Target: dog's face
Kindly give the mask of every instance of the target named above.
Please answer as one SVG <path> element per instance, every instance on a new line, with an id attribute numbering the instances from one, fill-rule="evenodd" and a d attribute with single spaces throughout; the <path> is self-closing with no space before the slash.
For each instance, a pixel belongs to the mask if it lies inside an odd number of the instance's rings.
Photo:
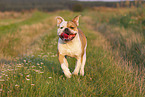
<path id="1" fill-rule="evenodd" d="M 61 17 L 60 16 L 56 17 L 57 21 L 58 30 L 57 31 L 57 35 L 64 41 L 70 41 L 74 39 L 78 32 L 77 26 L 79 25 L 78 21 L 79 23 L 79 19 L 80 15 L 78 16 L 77 16 L 71 21 L 66 21 Z"/>

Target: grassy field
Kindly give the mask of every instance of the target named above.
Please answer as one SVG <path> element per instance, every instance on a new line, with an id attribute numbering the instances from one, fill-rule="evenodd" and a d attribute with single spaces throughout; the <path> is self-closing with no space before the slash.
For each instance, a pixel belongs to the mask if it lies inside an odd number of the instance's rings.
<path id="1" fill-rule="evenodd" d="M 145 84 L 144 80 L 145 76 L 145 68 L 144 70 L 145 62 L 145 8 L 122 8 L 118 9 L 110 8 L 100 7 L 83 11 L 78 13 L 65 10 L 63 11 L 58 11 L 49 13 L 37 11 L 31 12 L 6 12 L 0 13 L 0 97 L 48 97 L 52 96 L 63 97 L 61 96 L 70 97 L 100 97 L 105 96 L 114 97 L 145 97 Z M 74 16 L 81 14 L 80 21 L 80 27 L 85 34 L 87 38 L 88 42 L 87 53 L 87 59 L 85 69 L 85 76 L 73 76 L 69 79 L 65 77 L 61 69 L 57 56 L 57 42 L 58 40 L 56 23 L 55 16 L 61 16 L 67 20 L 71 20 Z M 72 58 L 68 58 L 69 63 L 69 67 L 72 73 L 74 69 L 76 60 Z"/>

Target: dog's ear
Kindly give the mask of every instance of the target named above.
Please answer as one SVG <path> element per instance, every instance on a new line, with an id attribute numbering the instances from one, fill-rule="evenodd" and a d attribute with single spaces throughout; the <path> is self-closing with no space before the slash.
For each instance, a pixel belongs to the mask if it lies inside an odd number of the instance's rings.
<path id="1" fill-rule="evenodd" d="M 75 17 L 72 21 L 73 22 L 78 26 L 79 26 L 79 17 L 82 15 L 79 15 Z"/>
<path id="2" fill-rule="evenodd" d="M 59 26 L 61 23 L 62 22 L 65 20 L 61 17 L 59 16 L 56 17 L 57 22 L 57 26 Z"/>

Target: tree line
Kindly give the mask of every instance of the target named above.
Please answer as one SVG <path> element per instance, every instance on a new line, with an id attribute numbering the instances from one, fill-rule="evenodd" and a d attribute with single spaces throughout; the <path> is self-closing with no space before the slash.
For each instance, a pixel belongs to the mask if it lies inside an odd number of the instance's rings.
<path id="1" fill-rule="evenodd" d="M 139 5 L 144 3 L 144 1 L 140 0 L 130 1 L 128 0 L 120 2 L 83 2 L 68 0 L 0 0 L 0 11 L 14 11 L 31 10 L 36 9 L 44 11 L 52 11 L 57 10 L 68 9 L 73 10 L 79 8 L 77 9 L 81 8 L 82 9 L 87 8 L 100 6 L 113 7 L 126 7 L 135 6 L 139 6 Z"/>

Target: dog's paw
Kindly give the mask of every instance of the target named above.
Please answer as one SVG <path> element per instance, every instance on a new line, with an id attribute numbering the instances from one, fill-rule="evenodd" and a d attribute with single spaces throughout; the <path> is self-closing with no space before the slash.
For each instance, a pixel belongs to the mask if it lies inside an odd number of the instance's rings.
<path id="1" fill-rule="evenodd" d="M 83 76 L 84 76 L 84 70 L 80 70 L 80 75 Z"/>
<path id="2" fill-rule="evenodd" d="M 78 72 L 74 72 L 71 74 L 75 75 L 78 75 Z"/>
<path id="3" fill-rule="evenodd" d="M 71 75 L 73 74 L 69 73 L 64 73 L 67 78 L 71 78 Z"/>

